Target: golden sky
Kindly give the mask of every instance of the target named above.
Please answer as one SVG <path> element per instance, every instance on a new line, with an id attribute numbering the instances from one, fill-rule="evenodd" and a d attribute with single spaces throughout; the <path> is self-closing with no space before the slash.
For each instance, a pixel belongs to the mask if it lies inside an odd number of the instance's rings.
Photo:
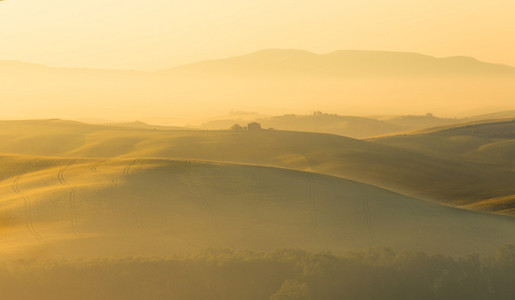
<path id="1" fill-rule="evenodd" d="M 55 66 L 112 68 L 153 70 L 205 59 L 214 59 L 243 54 L 265 48 L 292 48 L 324 53 L 342 49 L 386 50 L 416 52 L 437 56 L 450 56 L 459 55 L 472 56 L 485 61 L 515 65 L 515 1 L 511 0 L 314 0 L 155 0 L 151 1 L 121 0 L 8 0 L 0 2 L 0 60 L 17 60 L 40 63 Z"/>

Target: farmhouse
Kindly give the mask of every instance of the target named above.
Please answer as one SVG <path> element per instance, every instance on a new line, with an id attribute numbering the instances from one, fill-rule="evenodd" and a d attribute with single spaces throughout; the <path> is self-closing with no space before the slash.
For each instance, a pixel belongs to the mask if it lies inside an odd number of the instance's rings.
<path id="1" fill-rule="evenodd" d="M 262 129 L 261 126 L 261 124 L 256 122 L 251 122 L 253 123 L 249 123 L 247 127 L 248 129 L 248 131 L 258 131 Z"/>

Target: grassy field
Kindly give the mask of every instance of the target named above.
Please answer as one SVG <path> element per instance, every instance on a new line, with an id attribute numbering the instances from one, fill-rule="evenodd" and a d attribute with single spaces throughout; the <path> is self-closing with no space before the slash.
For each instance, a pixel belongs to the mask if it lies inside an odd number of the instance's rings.
<path id="1" fill-rule="evenodd" d="M 514 172 L 508 149 L 504 157 L 502 151 L 492 150 L 497 156 L 490 155 L 486 146 L 477 152 L 482 159 L 470 160 L 465 154 L 451 150 L 458 147 L 468 149 L 468 143 L 451 143 L 456 137 L 432 134 L 394 137 L 387 139 L 364 141 L 333 135 L 326 134 L 265 130 L 254 132 L 208 131 L 191 131 L 140 129 L 112 126 L 88 125 L 76 122 L 56 120 L 37 120 L 33 121 L 0 121 L 0 152 L 64 157 L 117 158 L 160 158 L 193 159 L 274 166 L 321 173 L 359 181 L 416 197 L 455 205 L 470 204 L 477 201 L 515 194 L 513 183 Z M 419 138 L 427 144 L 410 147 L 388 141 Z M 430 151 L 438 146 L 429 147 L 437 142 L 448 151 Z M 510 139 L 490 146 L 502 147 L 511 145 Z M 490 138 L 466 137 L 461 139 L 476 141 Z"/>
<path id="2" fill-rule="evenodd" d="M 491 177 L 500 180 L 504 176 L 506 186 L 512 186 L 515 179 L 515 142 L 515 120 L 503 118 L 495 120 L 486 120 L 433 128 L 416 131 L 406 134 L 380 138 L 369 140 L 375 143 L 406 149 L 432 156 L 444 157 L 454 161 L 459 161 L 471 165 L 482 165 L 485 170 L 502 170 L 502 175 L 498 176 L 492 173 Z M 513 194 L 507 190 L 503 190 L 498 196 L 485 198 L 478 202 L 467 203 L 465 207 L 509 214 L 514 214 L 515 204 Z"/>
<path id="3" fill-rule="evenodd" d="M 0 187 L 0 207 L 2 242 L 0 250 L 4 257 L 44 257 L 53 258 L 78 257 L 152 255 L 163 256 L 180 253 L 193 253 L 209 248 L 245 249 L 270 251 L 280 248 L 295 248 L 336 253 L 376 246 L 390 247 L 396 249 L 413 249 L 446 254 L 465 254 L 470 252 L 491 253 L 502 245 L 515 242 L 515 220 L 507 217 L 456 209 L 404 196 L 368 185 L 325 175 L 270 167 L 185 160 L 151 159 L 80 159 L 46 158 L 31 156 L 5 155 L 0 157 L 2 165 Z"/>

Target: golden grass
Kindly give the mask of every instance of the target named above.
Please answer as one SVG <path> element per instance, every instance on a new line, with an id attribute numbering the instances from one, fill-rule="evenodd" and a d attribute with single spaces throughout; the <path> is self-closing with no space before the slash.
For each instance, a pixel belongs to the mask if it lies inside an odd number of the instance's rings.
<path id="1" fill-rule="evenodd" d="M 158 130 L 127 128 L 112 126 L 88 125 L 82 123 L 56 120 L 36 120 L 32 121 L 0 121 L 0 152 L 65 157 L 116 158 L 141 158 L 152 157 L 207 160 L 272 166 L 300 170 L 306 170 L 355 180 L 378 186 L 416 197 L 458 205 L 491 198 L 514 194 L 512 161 L 510 157 L 512 144 L 502 140 L 483 137 L 444 135 L 415 135 L 408 138 L 399 137 L 385 141 L 361 141 L 336 135 L 268 130 L 256 132 Z M 501 153 L 495 149 L 496 156 L 490 155 L 486 146 L 495 142 L 504 149 Z"/>
<path id="2" fill-rule="evenodd" d="M 153 159 L 65 159 L 1 155 L 4 171 L 17 170 L 12 176 L 4 176 L 0 184 L 0 210 L 2 241 L 0 251 L 6 257 L 52 257 L 56 258 L 122 255 L 153 255 L 164 256 L 176 253 L 190 253 L 211 247 L 236 249 L 267 250 L 288 247 L 340 253 L 344 251 L 374 246 L 382 246 L 400 249 L 416 249 L 453 254 L 494 251 L 499 245 L 515 242 L 515 219 L 461 210 L 407 197 L 368 185 L 325 175 L 268 167 L 187 160 Z"/>
<path id="3" fill-rule="evenodd" d="M 515 216 L 515 195 L 510 195 L 506 196 L 478 201 L 465 206 L 463 207 L 475 210 L 495 212 L 503 214 Z"/>

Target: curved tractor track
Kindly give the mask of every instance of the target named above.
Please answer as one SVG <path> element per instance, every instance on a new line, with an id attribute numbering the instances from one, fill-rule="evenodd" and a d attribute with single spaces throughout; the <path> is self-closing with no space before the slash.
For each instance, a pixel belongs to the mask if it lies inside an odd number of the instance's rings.
<path id="1" fill-rule="evenodd" d="M 13 182 L 11 187 L 14 192 L 23 200 L 23 208 L 25 219 L 25 224 L 27 229 L 33 237 L 38 240 L 42 240 L 41 236 L 35 228 L 32 219 L 32 205 L 29 197 L 22 192 L 20 188 L 20 182 L 23 174 L 16 177 Z"/>
<path id="2" fill-rule="evenodd" d="M 137 229 L 142 229 L 143 225 L 141 219 L 142 219 L 141 215 L 142 207 L 141 199 L 138 199 L 140 200 L 136 202 L 137 209 L 136 209 L 138 213 L 135 217 L 135 220 Z M 122 177 L 127 178 L 128 181 L 130 178 L 130 174 L 131 170 L 133 167 L 138 161 L 139 160 L 134 160 L 125 166 L 122 172 Z M 119 209 L 118 203 L 119 202 L 114 199 L 112 199 L 113 214 L 114 213 L 118 215 Z M 113 185 L 114 191 L 116 191 L 118 183 L 118 179 L 114 177 L 113 181 Z"/>
<path id="3" fill-rule="evenodd" d="M 81 234 L 78 228 L 78 217 L 76 200 L 77 186 L 72 186 L 69 193 L 68 201 L 70 213 L 70 220 L 73 234 L 77 235 Z M 71 161 L 58 171 L 57 178 L 60 184 L 64 186 L 68 186 L 69 185 L 65 177 L 65 172 L 75 165 L 78 160 L 76 159 Z"/>

